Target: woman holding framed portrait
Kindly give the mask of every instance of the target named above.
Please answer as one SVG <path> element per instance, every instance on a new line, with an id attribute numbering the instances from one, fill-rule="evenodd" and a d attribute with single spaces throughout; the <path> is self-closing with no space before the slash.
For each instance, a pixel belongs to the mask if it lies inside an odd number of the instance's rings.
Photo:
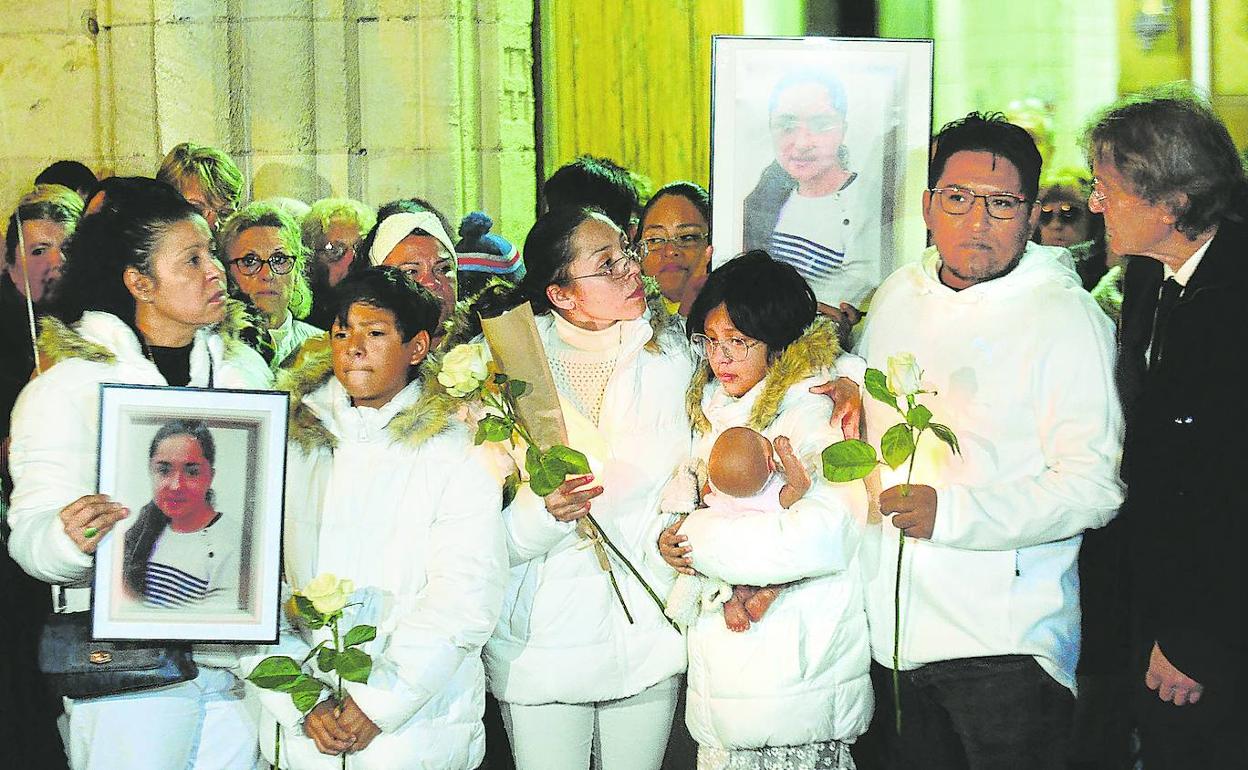
<path id="1" fill-rule="evenodd" d="M 11 463 L 14 487 L 10 516 L 12 555 L 30 575 L 61 586 L 83 586 L 89 580 L 99 539 L 131 512 L 106 496 L 96 494 L 100 385 L 106 382 L 158 386 L 265 388 L 271 380 L 266 363 L 238 339 L 242 305 L 227 299 L 224 270 L 213 254 L 210 230 L 203 217 L 172 188 L 157 181 L 135 179 L 131 185 L 108 192 L 102 210 L 84 218 L 68 245 L 57 319 L 46 320 L 40 338 L 41 354 L 51 366 L 24 389 L 13 411 Z M 236 690 L 237 680 L 229 670 L 238 660 L 232 649 L 218 644 L 195 647 L 199 674 L 194 680 L 150 690 L 65 701 L 69 722 L 67 750 L 73 768 L 138 768 L 253 767 L 257 757 L 255 728 Z M 69 602 L 82 604 L 80 595 L 67 591 Z"/>

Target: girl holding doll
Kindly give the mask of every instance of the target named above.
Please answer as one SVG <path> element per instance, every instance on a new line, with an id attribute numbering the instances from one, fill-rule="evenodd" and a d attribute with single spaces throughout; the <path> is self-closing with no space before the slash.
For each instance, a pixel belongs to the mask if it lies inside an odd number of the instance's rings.
<path id="1" fill-rule="evenodd" d="M 702 360 L 688 391 L 688 412 L 694 432 L 694 455 L 706 461 L 717 438 L 728 428 L 747 426 L 773 441 L 790 484 L 810 484 L 804 496 L 776 514 L 737 516 L 710 508 L 698 510 L 663 533 L 660 552 L 670 565 L 683 572 L 693 570 L 733 585 L 766 586 L 785 584 L 768 609 L 744 631 L 731 629 L 720 612 L 703 612 L 688 628 L 689 684 L 686 722 L 698 745 L 698 770 L 853 768 L 848 745 L 867 728 L 873 708 L 866 619 L 856 554 L 868 504 L 862 484 L 828 484 L 819 474 L 821 450 L 843 437 L 830 423 L 832 401 L 809 392 L 835 363 L 839 348 L 833 323 L 817 318 L 815 295 L 794 268 L 755 250 L 714 270 L 689 312 L 687 332 Z"/>

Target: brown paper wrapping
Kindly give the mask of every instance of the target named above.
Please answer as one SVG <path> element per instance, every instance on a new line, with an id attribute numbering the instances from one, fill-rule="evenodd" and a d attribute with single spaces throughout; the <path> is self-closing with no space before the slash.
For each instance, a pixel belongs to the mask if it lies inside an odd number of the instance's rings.
<path id="1" fill-rule="evenodd" d="M 482 319 L 482 329 L 497 367 L 511 379 L 523 381 L 529 385 L 529 391 L 515 401 L 517 415 L 543 450 L 555 445 L 567 445 L 567 432 L 557 392 L 530 304 L 526 302 L 493 318 Z"/>

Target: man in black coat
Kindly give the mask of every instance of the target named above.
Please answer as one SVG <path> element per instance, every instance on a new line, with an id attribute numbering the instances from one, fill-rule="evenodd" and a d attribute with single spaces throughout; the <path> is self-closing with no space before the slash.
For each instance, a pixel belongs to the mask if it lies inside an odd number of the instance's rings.
<path id="1" fill-rule="evenodd" d="M 1089 130 L 1087 140 L 1096 180 L 1089 207 L 1104 216 L 1111 250 L 1152 259 L 1131 259 L 1126 270 L 1118 371 L 1127 427 L 1123 472 L 1129 488 L 1122 516 L 1128 527 L 1139 680 L 1136 702 L 1145 764 L 1150 769 L 1248 767 L 1248 640 L 1244 636 L 1248 582 L 1244 487 L 1248 470 L 1248 421 L 1243 417 L 1248 368 L 1248 182 L 1229 133 L 1207 106 L 1191 97 L 1165 96 L 1111 107 Z"/>

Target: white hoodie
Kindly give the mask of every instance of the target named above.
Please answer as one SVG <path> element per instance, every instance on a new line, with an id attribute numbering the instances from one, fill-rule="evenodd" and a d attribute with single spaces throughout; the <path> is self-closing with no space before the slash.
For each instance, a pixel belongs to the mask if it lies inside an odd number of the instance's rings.
<path id="1" fill-rule="evenodd" d="M 960 440 L 960 458 L 928 432 L 920 440 L 912 482 L 936 488 L 937 511 L 931 540 L 906 540 L 902 588 L 900 668 L 909 670 L 925 663 L 971 657 L 1028 653 L 1061 684 L 1073 690 L 1080 638 L 1077 560 L 1083 530 L 1103 526 L 1114 517 L 1124 494 L 1118 476 L 1123 424 L 1113 377 L 1114 347 L 1112 327 L 1063 260 L 1065 250 L 1028 243 L 1020 263 L 1006 275 L 956 292 L 938 280 L 939 255 L 930 248 L 920 262 L 901 267 L 879 287 L 858 349 L 870 367 L 886 371 L 889 355 L 912 352 L 923 371 L 924 395 L 918 397 Z M 873 654 L 879 664 L 892 668 L 897 529 L 874 517 L 863 550 Z M 894 409 L 864 396 L 868 432 L 873 442 L 902 418 Z M 884 489 L 905 481 L 905 464 L 896 471 L 884 470 Z"/>

